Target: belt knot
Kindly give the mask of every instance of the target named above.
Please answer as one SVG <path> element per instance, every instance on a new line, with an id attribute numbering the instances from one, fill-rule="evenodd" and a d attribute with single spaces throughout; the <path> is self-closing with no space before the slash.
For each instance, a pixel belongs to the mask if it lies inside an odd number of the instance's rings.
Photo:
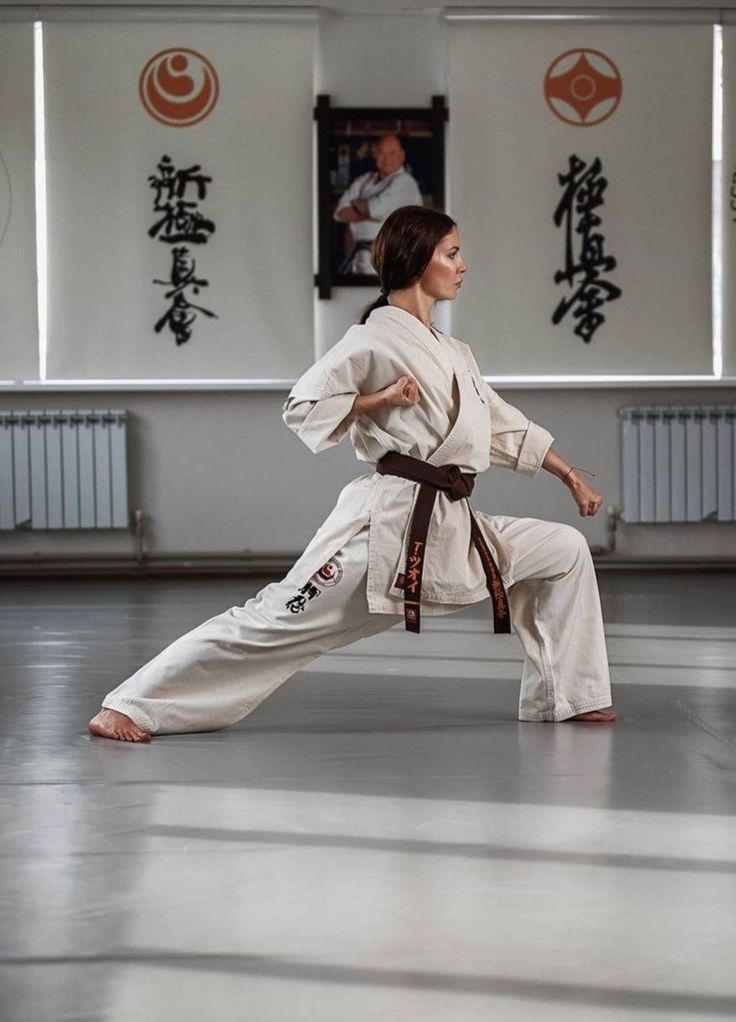
<path id="1" fill-rule="evenodd" d="M 444 468 L 447 482 L 447 487 L 442 487 L 453 502 L 454 501 L 469 497 L 473 490 L 474 486 L 474 477 L 470 474 L 464 474 L 457 465 L 451 465 Z"/>

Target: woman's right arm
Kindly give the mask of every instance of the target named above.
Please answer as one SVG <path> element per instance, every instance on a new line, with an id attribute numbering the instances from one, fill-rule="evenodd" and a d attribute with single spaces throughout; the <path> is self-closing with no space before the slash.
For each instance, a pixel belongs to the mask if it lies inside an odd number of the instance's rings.
<path id="1" fill-rule="evenodd" d="M 340 423 L 338 429 L 344 434 L 355 419 L 362 414 L 368 414 L 382 408 L 398 406 L 409 406 L 417 403 L 419 399 L 417 382 L 409 376 L 402 376 L 394 383 L 383 389 L 371 394 L 356 396 L 352 408 Z"/>
<path id="2" fill-rule="evenodd" d="M 286 423 L 313 452 L 317 453 L 340 442 L 358 416 L 371 413 L 382 408 L 416 404 L 419 400 L 418 385 L 412 377 L 402 376 L 392 384 L 376 392 L 367 394 L 339 393 L 319 399 L 301 399 L 297 396 L 290 396 L 283 405 L 282 416 Z"/>

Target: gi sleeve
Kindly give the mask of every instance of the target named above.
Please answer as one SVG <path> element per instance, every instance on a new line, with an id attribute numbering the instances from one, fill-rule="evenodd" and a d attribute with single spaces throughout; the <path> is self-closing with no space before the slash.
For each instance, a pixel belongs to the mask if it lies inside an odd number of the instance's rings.
<path id="1" fill-rule="evenodd" d="M 352 327 L 345 336 L 297 381 L 282 407 L 282 417 L 287 426 L 295 432 L 311 451 L 318 453 L 339 443 L 349 431 L 350 425 L 341 425 L 351 410 L 356 396 L 364 392 L 365 375 L 371 357 L 361 343 L 361 327 Z"/>
<path id="2" fill-rule="evenodd" d="M 537 474 L 548 451 L 554 441 L 554 437 L 543 427 L 531 421 L 523 412 L 500 397 L 487 382 L 483 381 L 477 362 L 469 346 L 465 345 L 467 356 L 472 370 L 484 387 L 490 409 L 491 425 L 491 441 L 490 460 L 492 465 L 508 468 L 532 477 Z"/>
<path id="3" fill-rule="evenodd" d="M 314 453 L 318 453 L 340 442 L 349 431 L 350 425 L 340 426 L 352 408 L 356 396 L 355 392 L 335 395 L 317 400 L 300 400 L 290 395 L 282 406 L 282 417 L 284 421 Z"/>
<path id="4" fill-rule="evenodd" d="M 353 180 L 341 196 L 333 213 L 333 220 L 338 220 L 337 215 L 340 211 L 351 204 L 354 199 L 359 198 L 362 185 L 367 175 L 364 174 Z"/>
<path id="5" fill-rule="evenodd" d="M 413 177 L 406 172 L 398 174 L 396 179 L 391 182 L 382 192 L 368 200 L 368 210 L 369 216 L 372 220 L 383 221 L 395 210 L 405 205 L 416 204 L 421 204 L 421 194 Z"/>
<path id="6" fill-rule="evenodd" d="M 486 392 L 489 398 L 491 419 L 491 464 L 512 469 L 532 477 L 537 474 L 548 451 L 554 441 L 553 436 L 543 427 L 531 421 L 518 409 L 505 401 L 486 382 Z"/>

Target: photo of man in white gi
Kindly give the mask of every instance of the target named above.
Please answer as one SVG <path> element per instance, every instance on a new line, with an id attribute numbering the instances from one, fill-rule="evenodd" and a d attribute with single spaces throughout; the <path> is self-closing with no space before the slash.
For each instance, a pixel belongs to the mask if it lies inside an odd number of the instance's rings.
<path id="1" fill-rule="evenodd" d="M 373 153 L 376 169 L 363 174 L 353 180 L 341 197 L 334 212 L 333 220 L 346 224 L 345 258 L 340 266 L 340 274 L 375 274 L 371 262 L 372 244 L 383 222 L 390 213 L 405 205 L 422 205 L 422 197 L 416 180 L 405 166 L 406 153 L 398 137 L 394 134 L 386 134 L 376 143 Z"/>

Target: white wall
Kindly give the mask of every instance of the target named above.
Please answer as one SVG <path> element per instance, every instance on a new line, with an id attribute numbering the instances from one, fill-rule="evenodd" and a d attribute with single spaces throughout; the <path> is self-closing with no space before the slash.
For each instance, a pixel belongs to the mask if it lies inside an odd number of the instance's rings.
<path id="1" fill-rule="evenodd" d="M 0 408 L 123 407 L 130 411 L 131 507 L 145 511 L 151 551 L 165 553 L 180 551 L 232 552 L 245 550 L 295 552 L 302 548 L 333 504 L 342 485 L 363 471 L 346 444 L 314 457 L 282 423 L 279 408 L 286 394 L 241 392 L 71 393 L 1 395 Z M 334 105 L 428 103 L 432 94 L 445 92 L 444 33 L 437 14 L 381 16 L 327 14 L 321 28 L 317 91 L 331 94 Z M 555 435 L 555 447 L 571 462 L 592 470 L 608 503 L 620 506 L 620 426 L 616 411 L 624 404 L 735 402 L 736 389 L 691 388 L 519 391 L 500 392 Z M 496 468 L 478 480 L 473 505 L 488 512 L 557 519 L 579 526 L 593 545 L 607 541 L 603 512 L 593 519 L 581 520 L 566 488 L 544 471 L 533 481 Z M 649 555 L 736 556 L 736 527 L 727 523 L 672 526 L 620 526 L 619 552 L 625 556 Z M 0 555 L 13 555 L 127 552 L 133 549 L 132 537 L 125 533 L 24 533 L 0 533 Z M 333 300 L 316 302 L 317 334 L 322 351 L 336 341 L 374 294 L 370 289 L 335 289 Z"/>

